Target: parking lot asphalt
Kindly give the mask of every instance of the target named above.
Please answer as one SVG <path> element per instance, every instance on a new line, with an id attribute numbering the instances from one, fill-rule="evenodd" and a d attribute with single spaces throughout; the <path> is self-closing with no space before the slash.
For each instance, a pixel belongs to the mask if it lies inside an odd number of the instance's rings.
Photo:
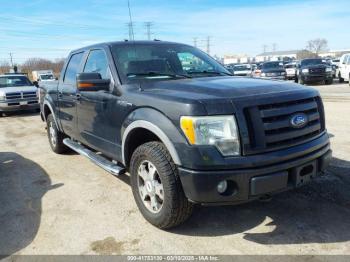
<path id="1" fill-rule="evenodd" d="M 38 115 L 33 113 L 19 113 L 0 118 L 0 254 L 190 254 L 350 254 L 350 99 L 350 87 L 346 84 L 336 84 L 329 86 L 315 85 L 324 98 L 327 125 L 331 138 L 334 158 L 325 176 L 304 187 L 278 195 L 268 202 L 257 202 L 236 206 L 212 207 L 197 207 L 193 215 L 188 222 L 178 228 L 167 231 L 159 230 L 145 221 L 139 212 L 133 199 L 128 176 L 115 177 L 104 171 L 83 157 L 73 153 L 65 155 L 56 155 L 50 150 L 43 122 Z"/>

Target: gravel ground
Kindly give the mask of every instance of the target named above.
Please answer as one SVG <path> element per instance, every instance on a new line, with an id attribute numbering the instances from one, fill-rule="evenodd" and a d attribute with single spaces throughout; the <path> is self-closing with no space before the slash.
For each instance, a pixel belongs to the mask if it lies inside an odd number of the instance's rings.
<path id="1" fill-rule="evenodd" d="M 334 159 L 326 175 L 313 183 L 294 191 L 283 193 L 275 197 L 269 202 L 254 202 L 238 206 L 212 207 L 198 207 L 189 221 L 181 227 L 168 231 L 162 231 L 152 226 L 143 219 L 134 202 L 127 175 L 117 178 L 105 172 L 83 157 L 73 153 L 66 155 L 56 155 L 50 150 L 44 126 L 38 115 L 29 113 L 13 114 L 0 119 L 0 254 L 194 254 L 350 254 L 350 137 L 349 133 L 350 119 L 350 87 L 346 84 L 335 84 L 331 86 L 313 86 L 319 89 L 324 97 L 328 129 L 331 137 Z"/>

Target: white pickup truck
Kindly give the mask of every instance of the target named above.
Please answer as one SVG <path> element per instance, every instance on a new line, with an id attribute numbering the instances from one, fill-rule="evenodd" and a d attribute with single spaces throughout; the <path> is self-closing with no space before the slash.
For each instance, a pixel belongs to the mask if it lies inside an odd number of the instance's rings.
<path id="1" fill-rule="evenodd" d="M 0 117 L 4 113 L 13 111 L 34 109 L 39 110 L 40 108 L 38 101 L 37 87 L 33 85 L 30 81 L 25 75 L 17 74 L 10 74 L 6 75 L 0 75 Z"/>
<path id="2" fill-rule="evenodd" d="M 36 71 L 32 71 L 32 75 L 33 81 L 38 81 L 36 82 L 43 81 L 54 81 L 56 80 L 53 73 L 53 70 L 38 70 Z"/>

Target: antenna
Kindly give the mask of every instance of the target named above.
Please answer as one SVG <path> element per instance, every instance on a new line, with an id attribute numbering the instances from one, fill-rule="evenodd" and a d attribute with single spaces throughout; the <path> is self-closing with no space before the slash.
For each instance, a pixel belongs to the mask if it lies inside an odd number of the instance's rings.
<path id="1" fill-rule="evenodd" d="M 131 38 L 129 39 L 134 41 L 134 34 L 133 25 L 131 11 L 130 4 L 130 0 L 128 0 L 128 4 L 129 16 L 129 36 L 133 38 Z"/>
<path id="2" fill-rule="evenodd" d="M 12 53 L 9 53 L 10 59 L 11 67 L 13 67 L 13 57 Z"/>

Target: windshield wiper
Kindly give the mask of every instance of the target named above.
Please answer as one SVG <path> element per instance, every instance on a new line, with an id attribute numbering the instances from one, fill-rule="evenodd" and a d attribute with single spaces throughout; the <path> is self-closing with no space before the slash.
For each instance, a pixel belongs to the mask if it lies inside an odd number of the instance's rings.
<path id="1" fill-rule="evenodd" d="M 166 76 L 174 78 L 191 78 L 191 77 L 186 75 L 180 74 L 161 73 L 155 72 L 149 71 L 151 72 L 143 73 L 128 73 L 127 75 L 128 77 L 133 76 L 147 76 L 151 77 L 156 76 Z"/>
<path id="2" fill-rule="evenodd" d="M 233 76 L 232 74 L 224 72 L 214 71 L 209 71 L 203 70 L 205 71 L 190 71 L 186 73 L 191 74 L 202 74 L 217 75 L 224 75 Z"/>

